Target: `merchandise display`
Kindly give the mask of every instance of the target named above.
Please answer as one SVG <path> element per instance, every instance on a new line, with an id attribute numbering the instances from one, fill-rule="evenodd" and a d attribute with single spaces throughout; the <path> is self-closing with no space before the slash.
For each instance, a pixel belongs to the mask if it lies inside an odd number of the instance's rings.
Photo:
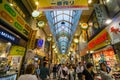
<path id="1" fill-rule="evenodd" d="M 104 49 L 101 51 L 99 51 L 93 54 L 93 57 L 95 65 L 97 68 L 98 70 L 99 68 L 99 63 L 104 62 L 108 65 L 106 66 L 109 66 L 114 73 L 115 71 L 120 70 L 118 68 L 120 67 L 117 66 L 118 64 L 116 57 L 116 56 L 112 47 L 110 47 L 108 48 L 104 50 Z"/>

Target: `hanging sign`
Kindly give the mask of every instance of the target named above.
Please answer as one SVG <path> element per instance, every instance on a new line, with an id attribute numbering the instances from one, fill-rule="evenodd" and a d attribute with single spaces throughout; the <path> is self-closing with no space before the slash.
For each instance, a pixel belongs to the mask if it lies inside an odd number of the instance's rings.
<path id="1" fill-rule="evenodd" d="M 80 10 L 88 9 L 88 1 L 86 0 L 39 0 L 39 10 L 54 10 L 52 9 L 56 10 L 54 9 L 58 10 L 61 9 L 59 10 L 66 9 L 80 9 L 78 10 L 82 9 Z"/>
<path id="2" fill-rule="evenodd" d="M 96 15 L 99 25 L 105 24 L 104 23 L 107 18 L 107 14 L 105 9 L 103 5 L 99 4 L 94 4 L 94 7 Z"/>

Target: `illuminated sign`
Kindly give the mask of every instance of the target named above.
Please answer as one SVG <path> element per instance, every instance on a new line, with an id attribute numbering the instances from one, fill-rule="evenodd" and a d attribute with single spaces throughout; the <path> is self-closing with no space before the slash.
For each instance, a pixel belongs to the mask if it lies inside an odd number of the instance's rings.
<path id="1" fill-rule="evenodd" d="M 41 10 L 45 11 L 47 10 L 51 10 L 55 9 L 53 10 L 58 9 L 56 10 L 61 9 L 77 9 L 81 10 L 79 9 L 83 10 L 88 9 L 88 1 L 86 0 L 39 0 L 40 3 L 39 4 L 38 9 Z"/>
<path id="2" fill-rule="evenodd" d="M 0 31 L 0 35 L 5 37 L 13 41 L 15 40 L 15 37 L 9 34 L 2 31 Z"/>
<path id="3" fill-rule="evenodd" d="M 14 43 L 18 44 L 20 39 L 7 31 L 2 28 L 0 28 L 0 38 L 4 39 L 13 43 Z"/>
<path id="4" fill-rule="evenodd" d="M 42 47 L 44 41 L 41 39 L 39 39 L 37 43 L 38 48 L 39 47 Z"/>
<path id="5" fill-rule="evenodd" d="M 105 32 L 100 35 L 96 37 L 94 38 L 96 39 L 94 39 L 88 43 L 88 48 L 91 49 L 98 45 L 102 43 L 108 39 L 107 36 L 107 32 Z"/>

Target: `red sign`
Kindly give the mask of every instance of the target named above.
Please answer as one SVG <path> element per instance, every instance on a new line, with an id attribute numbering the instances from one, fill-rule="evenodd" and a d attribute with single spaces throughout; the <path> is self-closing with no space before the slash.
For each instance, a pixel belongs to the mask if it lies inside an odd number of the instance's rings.
<path id="1" fill-rule="evenodd" d="M 88 43 L 88 48 L 91 49 L 95 47 L 97 45 L 98 45 L 103 42 L 107 40 L 107 32 L 102 33 L 100 36 L 99 36 L 93 40 Z"/>
<path id="2" fill-rule="evenodd" d="M 111 28 L 111 32 L 116 33 L 114 34 L 118 34 L 119 31 L 120 33 L 120 29 L 119 28 L 115 28 L 114 26 L 112 27 Z"/>

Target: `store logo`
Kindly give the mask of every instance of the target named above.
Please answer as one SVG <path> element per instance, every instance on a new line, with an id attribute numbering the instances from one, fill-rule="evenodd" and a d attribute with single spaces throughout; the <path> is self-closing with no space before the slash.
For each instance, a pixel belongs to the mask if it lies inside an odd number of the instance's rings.
<path id="1" fill-rule="evenodd" d="M 111 28 L 111 32 L 116 33 L 114 34 L 118 34 L 119 31 L 120 33 L 120 29 L 119 28 L 115 28 L 114 26 L 112 27 Z"/>
<path id="2" fill-rule="evenodd" d="M 15 41 L 15 37 L 2 31 L 0 31 L 0 35 L 13 41 Z"/>

